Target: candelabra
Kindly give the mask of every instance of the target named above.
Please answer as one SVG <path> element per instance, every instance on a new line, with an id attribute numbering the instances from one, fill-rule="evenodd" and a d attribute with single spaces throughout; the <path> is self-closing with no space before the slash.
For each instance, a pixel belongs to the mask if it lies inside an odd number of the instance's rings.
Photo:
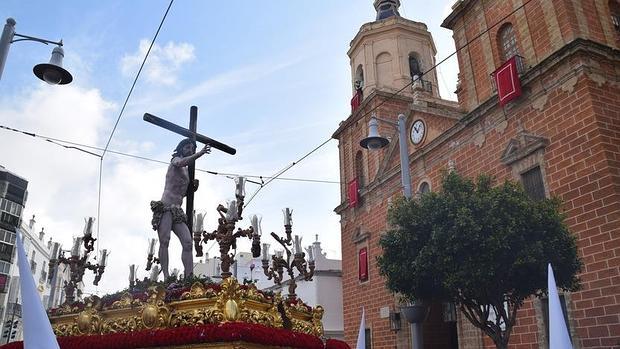
<path id="1" fill-rule="evenodd" d="M 244 189 L 244 177 L 236 177 L 236 189 L 235 193 L 236 199 L 229 202 L 228 207 L 218 204 L 217 211 L 220 216 L 217 229 L 210 233 L 204 231 L 195 233 L 194 238 L 197 245 L 213 240 L 217 242 L 220 248 L 221 268 L 221 275 L 224 280 L 231 276 L 230 267 L 234 262 L 234 253 L 230 253 L 231 249 L 236 250 L 236 243 L 238 238 L 246 237 L 252 240 L 252 253 L 255 258 L 260 256 L 260 230 L 256 216 L 252 216 L 252 226 L 247 229 L 238 228 L 235 232 L 235 226 L 238 221 L 242 219 L 242 214 L 245 194 Z M 202 256 L 202 248 L 197 249 L 197 256 Z"/>
<path id="2" fill-rule="evenodd" d="M 155 244 L 157 243 L 157 239 L 153 238 L 149 240 L 149 246 L 147 254 L 147 258 L 146 271 L 150 271 L 153 264 L 154 263 L 158 263 L 160 262 L 158 258 L 154 256 L 155 248 Z"/>
<path id="3" fill-rule="evenodd" d="M 68 259 L 64 255 L 64 251 L 57 252 L 56 248 L 52 255 L 52 258 L 49 263 L 50 274 L 53 272 L 54 268 L 62 264 L 68 265 L 70 270 L 70 280 L 64 282 L 64 287 L 66 298 L 66 302 L 70 304 L 75 301 L 75 291 L 79 283 L 83 281 L 83 277 L 86 270 L 90 270 L 95 274 L 95 278 L 92 284 L 97 285 L 101 279 L 106 267 L 108 252 L 106 249 L 102 249 L 99 264 L 92 264 L 88 261 L 89 255 L 94 249 L 94 243 L 97 239 L 92 237 L 92 228 L 95 218 L 89 217 L 86 223 L 83 237 L 79 237 L 75 239 L 71 251 L 71 255 Z M 84 252 L 80 257 L 80 246 L 84 245 Z"/>
<path id="4" fill-rule="evenodd" d="M 269 264 L 269 253 L 267 244 L 263 244 L 262 266 L 265 274 L 269 280 L 273 279 L 276 284 L 280 285 L 282 281 L 285 269 L 290 278 L 288 290 L 288 295 L 289 299 L 296 299 L 295 291 L 297 286 L 295 281 L 294 270 L 296 269 L 306 282 L 312 280 L 315 268 L 315 262 L 312 255 L 309 256 L 309 262 L 305 260 L 306 255 L 301 248 L 301 239 L 295 234 L 294 252 L 290 252 L 293 245 L 292 232 L 292 211 L 287 207 L 284 211 L 284 225 L 286 238 L 283 238 L 272 232 L 271 235 L 284 249 L 286 253 L 286 258 L 281 254 L 271 255 L 271 267 Z"/>

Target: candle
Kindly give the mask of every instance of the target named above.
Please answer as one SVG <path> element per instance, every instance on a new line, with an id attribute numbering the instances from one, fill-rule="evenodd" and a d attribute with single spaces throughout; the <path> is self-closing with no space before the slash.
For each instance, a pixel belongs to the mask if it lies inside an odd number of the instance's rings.
<path id="1" fill-rule="evenodd" d="M 92 226 L 94 222 L 94 218 L 93 217 L 89 217 L 86 221 L 85 227 L 84 230 L 84 237 L 88 239 L 89 238 L 92 236 Z"/>
<path id="2" fill-rule="evenodd" d="M 264 243 L 262 245 L 262 260 L 268 260 L 269 258 L 269 250 L 270 244 Z"/>
<path id="3" fill-rule="evenodd" d="M 244 197 L 245 195 L 245 187 L 244 189 L 245 183 L 245 178 L 242 176 L 240 176 L 235 178 L 236 187 L 235 194 L 238 197 Z"/>
<path id="4" fill-rule="evenodd" d="M 226 220 L 231 221 L 238 219 L 237 212 L 236 200 L 233 200 L 229 202 L 228 206 L 228 210 L 226 214 Z"/>
<path id="5" fill-rule="evenodd" d="M 206 216 L 206 213 L 197 213 L 199 214 L 195 215 L 194 232 L 202 232 L 203 230 L 204 225 L 203 223 Z"/>
<path id="6" fill-rule="evenodd" d="M 79 257 L 79 253 L 80 247 L 82 240 L 82 238 L 78 237 L 74 239 L 74 243 L 71 251 L 71 255 L 75 257 Z"/>
<path id="7" fill-rule="evenodd" d="M 284 220 L 284 225 L 292 225 L 292 211 L 290 208 L 286 208 L 283 210 Z"/>
<path id="8" fill-rule="evenodd" d="M 261 235 L 261 230 L 260 223 L 262 219 L 259 219 L 257 215 L 253 215 L 251 218 L 251 225 L 255 234 L 257 235 Z"/>
<path id="9" fill-rule="evenodd" d="M 301 244 L 301 238 L 297 235 L 295 235 L 295 253 L 302 253 Z"/>
<path id="10" fill-rule="evenodd" d="M 155 246 L 157 239 L 154 238 L 150 239 L 150 240 L 148 252 L 148 255 L 152 255 L 154 254 Z"/>
<path id="11" fill-rule="evenodd" d="M 58 254 L 60 246 L 60 244 L 58 243 L 54 243 L 52 251 L 50 258 L 52 260 L 56 259 L 58 258 Z"/>
<path id="12" fill-rule="evenodd" d="M 276 250 L 276 256 L 280 258 L 284 257 L 283 256 L 284 251 L 282 250 Z"/>
<path id="13" fill-rule="evenodd" d="M 130 283 L 134 282 L 135 278 L 135 264 L 132 264 L 128 266 L 130 271 L 129 276 L 129 281 Z"/>
<path id="14" fill-rule="evenodd" d="M 157 281 L 157 279 L 159 272 L 159 267 L 158 265 L 154 265 L 151 270 L 150 280 L 153 281 Z M 175 277 L 177 272 L 178 274 L 178 269 L 173 270 L 173 274 Z"/>
<path id="15" fill-rule="evenodd" d="M 100 261 L 99 266 L 101 266 L 105 267 L 106 265 L 108 254 L 107 249 L 103 249 L 101 252 L 101 257 Z"/>
<path id="16" fill-rule="evenodd" d="M 308 252 L 308 260 L 312 261 L 313 259 L 314 261 L 313 251 L 313 247 L 311 244 L 307 249 L 306 251 Z"/>

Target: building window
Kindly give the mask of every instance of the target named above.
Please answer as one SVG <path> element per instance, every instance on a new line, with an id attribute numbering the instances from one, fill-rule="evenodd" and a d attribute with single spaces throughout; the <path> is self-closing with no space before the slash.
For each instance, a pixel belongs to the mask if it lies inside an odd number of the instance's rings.
<path id="1" fill-rule="evenodd" d="M 620 2 L 617 0 L 609 0 L 609 6 L 612 24 L 618 35 L 619 32 L 620 34 Z"/>
<path id="2" fill-rule="evenodd" d="M 358 250 L 358 278 L 360 282 L 363 282 L 368 281 L 368 251 L 367 247 L 364 247 Z"/>
<path id="3" fill-rule="evenodd" d="M 364 333 L 365 337 L 365 349 L 370 349 L 372 348 L 371 333 L 371 329 L 367 328 L 366 328 Z"/>
<path id="4" fill-rule="evenodd" d="M 0 274 L 0 293 L 6 293 L 7 291 L 7 287 L 9 284 L 9 276 L 4 274 Z"/>
<path id="5" fill-rule="evenodd" d="M 541 200 L 546 197 L 545 192 L 545 188 L 542 174 L 540 166 L 537 166 L 521 174 L 521 181 L 524 188 L 526 192 L 532 199 L 537 200 Z"/>
<path id="6" fill-rule="evenodd" d="M 0 243 L 0 260 L 2 260 L 10 263 L 12 258 L 13 250 L 13 246 L 4 243 Z"/>
<path id="7" fill-rule="evenodd" d="M 430 186 L 428 182 L 424 181 L 420 184 L 418 191 L 420 195 L 422 195 L 430 192 Z"/>
<path id="8" fill-rule="evenodd" d="M 500 58 L 502 63 L 506 61 L 514 56 L 518 54 L 517 43 L 515 34 L 513 28 L 512 24 L 506 23 L 499 29 L 498 34 L 498 47 L 500 54 Z"/>
<path id="9" fill-rule="evenodd" d="M 543 316 L 544 325 L 546 333 L 546 338 L 549 338 L 549 302 L 548 298 L 542 298 L 541 301 Z M 569 331 L 569 337 L 570 335 L 570 328 L 568 319 L 566 301 L 564 295 L 560 293 L 559 298 L 562 311 L 566 327 Z M 571 340 L 572 342 L 572 337 Z"/>
<path id="10" fill-rule="evenodd" d="M 409 60 L 410 76 L 414 79 L 421 76 L 422 75 L 421 66 L 419 61 L 413 52 L 409 56 Z"/>

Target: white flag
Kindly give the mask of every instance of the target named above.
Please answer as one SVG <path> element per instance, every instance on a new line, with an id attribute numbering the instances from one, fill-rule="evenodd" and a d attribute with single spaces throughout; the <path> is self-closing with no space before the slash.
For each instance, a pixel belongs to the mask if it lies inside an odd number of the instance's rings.
<path id="1" fill-rule="evenodd" d="M 551 264 L 549 262 L 548 267 L 548 284 L 549 324 L 549 348 L 558 349 L 572 349 L 572 346 L 567 328 L 565 322 L 560 302 L 553 271 Z"/>
<path id="2" fill-rule="evenodd" d="M 363 307 L 362 312 L 362 314 L 360 323 L 360 327 L 359 329 L 357 342 L 356 349 L 364 349 L 366 348 L 365 337 L 365 311 Z"/>
<path id="3" fill-rule="evenodd" d="M 22 299 L 22 312 L 24 343 L 24 349 L 60 349 L 44 308 L 36 288 L 31 269 L 26 256 L 19 232 L 17 234 L 18 263 L 20 278 L 20 288 Z"/>

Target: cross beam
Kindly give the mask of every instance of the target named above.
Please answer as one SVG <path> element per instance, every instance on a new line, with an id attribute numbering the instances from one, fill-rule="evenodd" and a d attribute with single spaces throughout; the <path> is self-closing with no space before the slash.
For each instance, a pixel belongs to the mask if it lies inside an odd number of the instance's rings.
<path id="1" fill-rule="evenodd" d="M 197 116 L 198 110 L 196 106 L 190 106 L 190 127 L 187 129 L 178 125 L 148 113 L 144 113 L 143 120 L 193 140 L 205 144 L 209 144 L 211 147 L 232 155 L 236 155 L 236 149 L 218 141 L 212 139 L 196 132 L 197 122 Z M 193 214 L 194 210 L 193 206 L 194 200 L 194 188 L 193 184 L 195 176 L 195 164 L 192 162 L 188 167 L 189 183 L 186 195 L 186 209 L 187 223 L 190 233 L 193 233 Z"/>

